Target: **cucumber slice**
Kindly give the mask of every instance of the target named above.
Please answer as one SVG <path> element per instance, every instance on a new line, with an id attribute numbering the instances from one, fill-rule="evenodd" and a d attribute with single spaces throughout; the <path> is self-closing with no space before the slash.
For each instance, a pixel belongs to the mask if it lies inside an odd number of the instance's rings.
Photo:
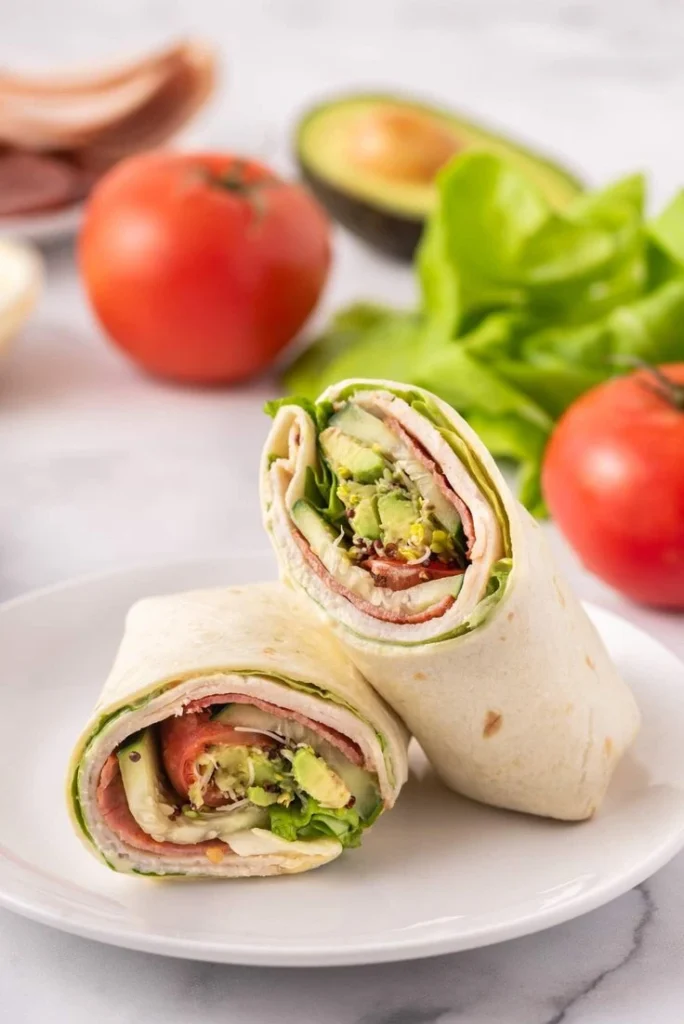
<path id="1" fill-rule="evenodd" d="M 177 816 L 177 809 L 169 804 L 161 785 L 161 770 L 155 738 L 151 729 L 144 729 L 118 750 L 117 755 L 128 806 L 138 825 L 156 841 L 184 844 L 193 844 L 212 839 L 224 839 L 241 830 L 267 826 L 269 819 L 267 810 L 256 807 L 244 807 L 231 811 L 223 810 L 196 812 L 189 818 L 183 811 Z"/>

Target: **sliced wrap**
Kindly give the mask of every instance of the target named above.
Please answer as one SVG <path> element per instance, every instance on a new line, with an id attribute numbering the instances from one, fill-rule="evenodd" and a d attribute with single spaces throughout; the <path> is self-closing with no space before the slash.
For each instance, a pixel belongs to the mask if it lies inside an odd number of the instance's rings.
<path id="1" fill-rule="evenodd" d="M 345 381 L 326 390 L 315 404 L 289 398 L 270 406 L 275 419 L 263 453 L 261 480 L 264 520 L 279 560 L 281 572 L 333 626 L 353 661 L 407 724 L 448 786 L 467 796 L 493 805 L 569 820 L 590 817 L 601 802 L 617 762 L 636 734 L 640 717 L 632 695 L 614 668 L 593 625 L 557 570 L 539 525 L 512 496 L 492 457 L 467 423 L 446 404 L 426 391 L 384 381 Z"/>
<path id="2" fill-rule="evenodd" d="M 386 806 L 391 808 L 407 775 L 407 730 L 353 667 L 332 633 L 310 616 L 306 605 L 288 589 L 273 583 L 144 599 L 129 611 L 120 649 L 93 716 L 76 745 L 69 770 L 68 799 L 74 825 L 88 846 L 116 870 L 144 874 L 234 877 L 299 872 L 332 861 L 347 846 L 358 845 L 362 833 Z"/>

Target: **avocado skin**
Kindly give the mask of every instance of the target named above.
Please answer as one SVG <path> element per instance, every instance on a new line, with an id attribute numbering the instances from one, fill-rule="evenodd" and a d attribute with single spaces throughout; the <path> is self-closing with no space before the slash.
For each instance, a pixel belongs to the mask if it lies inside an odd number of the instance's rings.
<path id="1" fill-rule="evenodd" d="M 324 107 L 332 107 L 356 100 L 372 99 L 380 103 L 406 104 L 408 108 L 421 109 L 427 112 L 450 113 L 446 109 L 427 102 L 401 95 L 360 93 L 335 95 L 313 106 L 303 113 L 295 129 L 294 140 L 295 157 L 301 178 L 332 218 L 375 250 L 400 262 L 409 263 L 413 260 L 427 217 L 408 216 L 399 209 L 390 211 L 331 184 L 309 167 L 302 154 L 301 141 L 309 120 Z M 524 153 L 533 158 L 538 165 L 552 170 L 567 182 L 568 188 L 579 195 L 586 186 L 577 175 L 553 159 L 498 130 L 490 128 L 487 124 L 464 117 L 457 111 L 450 111 L 454 123 L 481 132 L 483 140 L 492 140 L 507 145 L 513 164 L 517 153 Z"/>
<path id="2" fill-rule="evenodd" d="M 379 209 L 365 200 L 349 195 L 324 181 L 308 169 L 299 157 L 298 164 L 301 176 L 311 191 L 332 218 L 376 251 L 404 263 L 411 263 L 425 224 L 424 219 L 411 218 Z"/>

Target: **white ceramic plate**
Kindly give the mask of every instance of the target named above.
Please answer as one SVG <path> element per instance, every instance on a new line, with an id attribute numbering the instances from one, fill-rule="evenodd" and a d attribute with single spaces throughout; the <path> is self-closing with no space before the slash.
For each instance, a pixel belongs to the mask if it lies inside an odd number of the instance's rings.
<path id="1" fill-rule="evenodd" d="M 134 600 L 151 594 L 273 577 L 271 555 L 259 554 L 221 561 L 170 564 L 81 581 L 25 597 L 0 608 L 0 650 L 2 654 L 2 709 L 0 729 L 0 900 L 5 907 L 52 926 L 105 942 L 168 955 L 230 963 L 289 966 L 353 964 L 416 958 L 487 944 L 542 929 L 598 907 L 646 878 L 684 846 L 684 672 L 675 656 L 623 620 L 594 607 L 589 610 L 611 652 L 636 693 L 645 720 L 637 744 L 620 766 L 606 802 L 593 822 L 569 826 L 482 807 L 448 793 L 434 778 L 417 749 L 413 756 L 414 776 L 393 811 L 382 817 L 360 848 L 319 870 L 293 877 L 219 882 L 151 882 L 114 874 L 91 857 L 70 830 L 62 789 L 69 752 L 100 691 L 120 638 L 124 613 Z"/>
<path id="2" fill-rule="evenodd" d="M 53 211 L 13 217 L 0 217 L 0 238 L 5 237 L 16 238 L 37 243 L 50 243 L 75 234 L 80 226 L 84 209 L 84 202 L 79 202 L 70 206 Z"/>

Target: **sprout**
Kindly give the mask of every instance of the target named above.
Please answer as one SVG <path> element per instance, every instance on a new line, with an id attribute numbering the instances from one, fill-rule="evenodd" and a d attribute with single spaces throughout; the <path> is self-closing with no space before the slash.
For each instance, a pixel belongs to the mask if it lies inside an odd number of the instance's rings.
<path id="1" fill-rule="evenodd" d="M 410 528 L 409 533 L 409 541 L 418 546 L 425 544 L 425 528 L 423 524 L 419 522 L 415 522 Z"/>

